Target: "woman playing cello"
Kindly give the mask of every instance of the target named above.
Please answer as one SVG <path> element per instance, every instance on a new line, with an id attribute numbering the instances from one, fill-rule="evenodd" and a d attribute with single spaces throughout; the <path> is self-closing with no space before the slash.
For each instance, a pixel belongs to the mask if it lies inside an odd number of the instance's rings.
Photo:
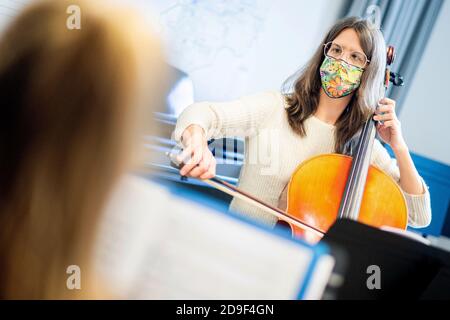
<path id="1" fill-rule="evenodd" d="M 178 120 L 174 134 L 175 140 L 184 144 L 184 151 L 178 158 L 186 163 L 180 171 L 181 175 L 204 179 L 215 177 L 216 160 L 208 148 L 207 141 L 212 138 L 239 136 L 245 138 L 245 159 L 239 176 L 239 188 L 256 196 L 272 206 L 282 206 L 284 191 L 293 172 L 300 163 L 316 155 L 330 153 L 343 153 L 344 147 L 361 129 L 366 121 L 373 113 L 374 107 L 378 106 L 373 119 L 379 121 L 376 128 L 380 138 L 392 148 L 396 159 L 391 158 L 379 140 L 374 141 L 370 163 L 392 177 L 399 185 L 406 201 L 408 212 L 408 225 L 412 227 L 426 227 L 431 221 L 430 195 L 427 186 L 416 170 L 405 141 L 395 111 L 395 101 L 383 97 L 381 86 L 385 75 L 386 55 L 386 45 L 380 30 L 371 25 L 369 21 L 352 17 L 337 22 L 329 31 L 310 60 L 297 77 L 291 89 L 286 92 L 271 91 L 243 97 L 235 101 L 222 103 L 210 102 L 195 103 L 186 108 Z M 277 221 L 276 217 L 238 198 L 234 198 L 229 208 L 273 226 Z M 270 157 L 262 157 L 269 151 Z"/>

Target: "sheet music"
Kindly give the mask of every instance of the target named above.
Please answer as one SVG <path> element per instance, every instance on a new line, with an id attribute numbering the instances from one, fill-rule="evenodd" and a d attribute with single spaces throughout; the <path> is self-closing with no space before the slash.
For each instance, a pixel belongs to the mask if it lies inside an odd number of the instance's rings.
<path id="1" fill-rule="evenodd" d="M 0 32 L 3 31 L 4 27 L 16 17 L 26 5 L 32 1 L 33 0 L 0 0 Z"/>
<path id="2" fill-rule="evenodd" d="M 119 191 L 107 210 L 98 247 L 98 264 L 102 274 L 110 281 L 109 285 L 118 293 L 134 299 L 295 299 L 304 280 L 312 258 L 312 250 L 282 238 L 277 237 L 224 215 L 195 205 L 189 201 L 176 199 L 165 191 L 155 187 L 145 192 L 135 182 Z M 319 298 L 326 283 L 322 283 L 308 298 Z"/>

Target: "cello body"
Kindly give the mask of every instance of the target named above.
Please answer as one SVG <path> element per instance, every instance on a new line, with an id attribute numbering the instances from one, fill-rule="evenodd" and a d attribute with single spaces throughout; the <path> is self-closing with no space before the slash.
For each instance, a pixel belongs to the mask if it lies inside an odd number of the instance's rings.
<path id="1" fill-rule="evenodd" d="M 292 175 L 288 186 L 287 203 L 287 213 L 292 216 L 322 231 L 326 232 L 339 216 L 339 209 L 347 181 L 351 172 L 352 157 L 339 154 L 324 154 L 312 158 L 300 164 Z M 374 166 L 369 167 L 358 216 L 356 220 L 374 227 L 388 226 L 406 230 L 408 216 L 405 198 L 398 184 L 388 175 Z M 293 235 L 300 238 L 308 238 L 305 230 L 291 225 Z"/>

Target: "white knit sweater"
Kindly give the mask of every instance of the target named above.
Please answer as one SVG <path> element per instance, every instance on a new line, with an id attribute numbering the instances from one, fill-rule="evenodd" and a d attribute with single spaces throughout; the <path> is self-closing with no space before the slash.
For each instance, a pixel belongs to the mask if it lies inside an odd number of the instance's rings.
<path id="1" fill-rule="evenodd" d="M 273 206 L 277 206 L 281 192 L 289 181 L 291 175 L 299 164 L 305 160 L 315 155 L 334 152 L 334 126 L 324 122 L 313 116 L 305 120 L 306 136 L 301 137 L 291 129 L 288 123 L 284 96 L 278 91 L 269 91 L 253 95 L 243 97 L 235 101 L 222 103 L 212 102 L 195 103 L 186 108 L 179 118 L 174 133 L 174 139 L 179 142 L 183 132 L 190 124 L 197 124 L 205 130 L 208 139 L 226 137 L 240 137 L 245 138 L 245 159 L 239 176 L 239 187 Z M 423 227 L 429 225 L 431 218 L 430 196 L 428 188 L 422 178 L 424 193 L 420 195 L 412 195 L 404 192 L 408 208 L 408 224 L 412 227 Z M 379 141 L 375 140 L 372 155 L 371 163 L 381 169 L 398 182 L 400 175 L 396 160 L 391 158 L 386 150 Z M 231 203 L 230 210 L 249 216 L 271 225 L 276 224 L 277 218 L 239 199 L 234 198 Z"/>

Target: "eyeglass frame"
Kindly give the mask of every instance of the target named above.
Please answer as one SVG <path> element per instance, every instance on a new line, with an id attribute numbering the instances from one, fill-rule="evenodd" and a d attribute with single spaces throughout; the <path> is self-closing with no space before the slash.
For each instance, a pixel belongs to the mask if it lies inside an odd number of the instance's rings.
<path id="1" fill-rule="evenodd" d="M 343 47 L 342 46 L 338 44 L 333 42 L 334 41 L 330 41 L 324 44 L 323 45 L 323 52 L 325 56 L 340 60 L 342 60 L 351 65 L 355 67 L 360 68 L 363 70 L 365 70 L 366 66 L 371 62 L 371 59 L 370 61 L 365 53 L 361 53 L 365 56 L 366 60 L 364 67 L 360 67 L 348 62 L 344 59 L 340 58 L 336 58 L 329 55 L 325 52 L 327 44 L 334 44 L 342 48 L 343 50 Z M 362 52 L 355 51 L 354 52 L 360 53 Z"/>

